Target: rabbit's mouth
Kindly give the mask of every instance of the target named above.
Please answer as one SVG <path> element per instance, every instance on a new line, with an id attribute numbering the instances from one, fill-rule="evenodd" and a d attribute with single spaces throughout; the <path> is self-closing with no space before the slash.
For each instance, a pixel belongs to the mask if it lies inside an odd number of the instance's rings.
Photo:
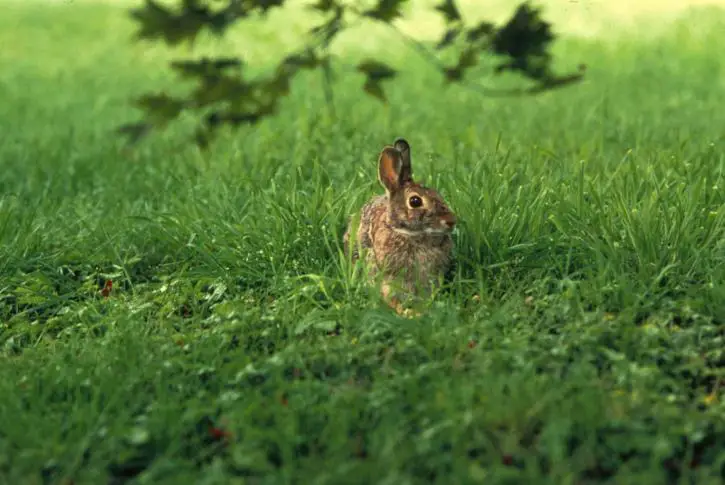
<path id="1" fill-rule="evenodd" d="M 412 229 L 405 227 L 392 227 L 392 229 L 395 233 L 406 236 L 410 237 L 431 236 L 429 235 L 438 236 L 442 236 L 450 234 L 452 231 L 446 228 L 426 227 L 418 229 Z"/>
<path id="2" fill-rule="evenodd" d="M 411 237 L 423 235 L 426 232 L 423 230 L 416 230 L 404 227 L 400 227 L 400 226 L 397 227 L 393 226 L 392 229 L 395 233 L 402 235 Z"/>
<path id="3" fill-rule="evenodd" d="M 441 235 L 450 234 L 452 231 L 452 229 L 447 227 L 436 228 L 434 227 L 426 227 L 423 232 L 427 234 Z"/>

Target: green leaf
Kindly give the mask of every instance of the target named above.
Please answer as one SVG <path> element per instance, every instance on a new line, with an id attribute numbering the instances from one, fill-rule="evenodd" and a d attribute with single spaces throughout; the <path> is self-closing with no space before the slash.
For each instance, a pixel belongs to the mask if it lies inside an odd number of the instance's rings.
<path id="1" fill-rule="evenodd" d="M 271 8 L 276 7 L 282 7 L 286 0 L 254 0 L 253 4 L 255 8 L 261 10 L 262 14 L 266 14 Z"/>
<path id="2" fill-rule="evenodd" d="M 343 8 L 339 7 L 336 7 L 334 16 L 328 21 L 318 26 L 316 26 L 309 30 L 309 33 L 315 36 L 322 34 L 323 41 L 321 45 L 328 46 L 332 40 L 343 28 L 342 19 L 344 12 Z"/>
<path id="3" fill-rule="evenodd" d="M 252 109 L 244 112 L 238 112 L 230 110 L 222 111 L 214 111 L 206 115 L 204 119 L 204 124 L 196 128 L 194 139 L 197 146 L 203 150 L 208 148 L 217 131 L 221 126 L 226 125 L 237 126 L 243 124 L 254 124 L 258 122 L 263 118 L 274 115 L 276 111 L 276 97 L 273 102 L 265 103 L 257 103 L 256 109 Z"/>
<path id="4" fill-rule="evenodd" d="M 204 126 L 200 126 L 195 130 L 194 137 L 194 142 L 200 149 L 204 150 L 208 149 L 213 135 L 211 131 L 208 127 Z"/>
<path id="5" fill-rule="evenodd" d="M 268 116 L 274 113 L 274 108 L 267 106 L 263 106 L 253 112 L 240 113 L 230 112 L 213 112 L 206 117 L 206 122 L 209 127 L 215 127 L 224 124 L 229 124 L 236 125 L 248 123 L 251 124 L 258 122 L 263 117 Z"/>
<path id="6" fill-rule="evenodd" d="M 363 87 L 363 90 L 370 95 L 376 98 L 382 102 L 387 104 L 387 99 L 383 90 L 380 82 L 369 79 L 367 79 Z"/>
<path id="7" fill-rule="evenodd" d="M 378 99 L 384 103 L 387 103 L 387 99 L 382 88 L 381 82 L 394 77 L 398 73 L 393 69 L 384 63 L 369 59 L 359 63 L 357 70 L 366 74 L 366 81 L 362 89 L 370 95 Z"/>
<path id="8" fill-rule="evenodd" d="M 119 126 L 115 131 L 119 134 L 127 137 L 127 141 L 130 146 L 137 143 L 147 135 L 149 134 L 153 127 L 150 123 L 144 122 L 138 122 L 136 123 L 130 123 Z"/>
<path id="9" fill-rule="evenodd" d="M 507 70 L 519 71 L 531 78 L 542 79 L 549 75 L 549 55 L 547 51 L 547 47 L 554 37 L 550 29 L 550 25 L 540 18 L 539 10 L 523 3 L 515 12 L 511 19 L 494 35 L 491 46 L 494 53 L 499 55 L 506 56 L 510 59 L 498 66 L 498 71 Z"/>
<path id="10" fill-rule="evenodd" d="M 453 43 L 456 38 L 457 38 L 461 31 L 460 27 L 454 27 L 445 31 L 443 36 L 436 46 L 436 49 L 442 49 Z"/>
<path id="11" fill-rule="evenodd" d="M 309 5 L 308 4 L 307 8 L 318 11 L 323 12 L 328 12 L 340 8 L 339 3 L 335 0 L 318 0 L 317 4 Z"/>
<path id="12" fill-rule="evenodd" d="M 310 48 L 304 52 L 290 55 L 285 58 L 281 63 L 285 66 L 302 69 L 314 69 L 321 65 L 321 60 Z"/>
<path id="13" fill-rule="evenodd" d="M 447 82 L 458 82 L 462 80 L 465 73 L 465 70 L 476 65 L 477 61 L 477 51 L 470 47 L 463 50 L 460 55 L 457 64 L 451 67 L 444 69 L 444 75 Z"/>
<path id="14" fill-rule="evenodd" d="M 476 26 L 472 28 L 467 30 L 466 37 L 469 42 L 475 42 L 479 40 L 483 37 L 487 37 L 490 36 L 496 32 L 495 26 L 491 22 L 482 21 Z"/>
<path id="15" fill-rule="evenodd" d="M 363 13 L 364 16 L 372 18 L 388 23 L 397 18 L 402 16 L 401 9 L 402 5 L 408 0 L 379 0 L 378 5 L 374 8 Z"/>
<path id="16" fill-rule="evenodd" d="M 580 81 L 583 79 L 585 70 L 584 66 L 580 66 L 579 72 L 566 75 L 547 78 L 540 84 L 530 89 L 529 93 L 533 94 L 545 91 L 561 88 Z"/>
<path id="17" fill-rule="evenodd" d="M 185 2 L 181 13 L 176 13 L 152 0 L 146 0 L 146 5 L 131 10 L 131 15 L 138 23 L 140 28 L 135 36 L 139 39 L 161 39 L 171 46 L 176 45 L 185 40 L 193 41 L 205 25 L 211 25 L 215 23 L 210 11 L 207 7 L 202 7 L 194 2 Z"/>
<path id="18" fill-rule="evenodd" d="M 252 85 L 248 83 L 240 76 L 219 75 L 203 78 L 199 84 L 192 93 L 191 98 L 194 107 L 202 107 L 219 102 L 226 101 L 230 101 L 238 103 L 250 99 L 253 90 Z"/>
<path id="19" fill-rule="evenodd" d="M 171 97 L 163 93 L 154 95 L 143 95 L 137 100 L 136 105 L 145 111 L 148 116 L 160 123 L 166 122 L 178 116 L 185 106 L 185 102 Z"/>
<path id="20" fill-rule="evenodd" d="M 242 60 L 237 58 L 224 58 L 212 59 L 205 57 L 197 61 L 188 60 L 171 62 L 172 69 L 178 73 L 182 78 L 205 77 L 217 75 L 222 71 L 229 68 L 242 66 Z"/>
<path id="21" fill-rule="evenodd" d="M 290 90 L 290 86 L 292 78 L 297 71 L 295 67 L 290 68 L 281 64 L 278 68 L 276 75 L 270 82 L 270 91 L 280 96 L 285 96 L 289 94 Z"/>
<path id="22" fill-rule="evenodd" d="M 150 39 L 159 36 L 160 31 L 170 23 L 170 19 L 173 18 L 173 14 L 169 9 L 162 6 L 152 0 L 147 0 L 144 6 L 131 9 L 130 14 L 136 21 L 139 25 L 139 30 L 137 33 L 137 38 L 142 39 Z"/>
<path id="23" fill-rule="evenodd" d="M 441 4 L 435 7 L 435 10 L 439 11 L 443 14 L 445 18 L 447 23 L 451 23 L 462 20 L 460 14 L 455 4 L 454 0 L 444 0 Z"/>
<path id="24" fill-rule="evenodd" d="M 366 74 L 369 79 L 376 81 L 388 79 L 394 77 L 398 72 L 384 63 L 370 59 L 362 62 L 357 66 L 357 70 Z"/>

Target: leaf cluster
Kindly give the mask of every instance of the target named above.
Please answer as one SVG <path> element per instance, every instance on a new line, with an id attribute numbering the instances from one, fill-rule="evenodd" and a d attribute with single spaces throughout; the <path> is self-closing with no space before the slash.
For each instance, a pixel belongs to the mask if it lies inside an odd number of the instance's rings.
<path id="1" fill-rule="evenodd" d="M 217 128 L 226 125 L 253 124 L 277 112 L 280 100 L 288 94 L 294 77 L 303 70 L 322 70 L 328 104 L 334 116 L 332 89 L 333 78 L 331 44 L 339 34 L 352 25 L 351 19 L 368 19 L 385 25 L 399 34 L 442 73 L 447 83 L 463 83 L 486 94 L 519 94 L 536 93 L 575 82 L 582 78 L 581 72 L 559 77 L 553 73 L 548 48 L 555 37 L 548 22 L 542 19 L 539 10 L 524 2 L 518 7 L 509 21 L 499 27 L 484 21 L 472 26 L 466 26 L 454 0 L 444 0 L 435 9 L 445 21 L 446 29 L 433 50 L 423 43 L 404 35 L 393 23 L 402 16 L 406 0 L 378 0 L 374 7 L 365 10 L 338 0 L 320 0 L 309 8 L 323 15 L 323 21 L 308 31 L 308 36 L 302 47 L 280 61 L 270 75 L 253 77 L 244 75 L 244 60 L 240 57 L 185 59 L 171 62 L 171 67 L 180 78 L 193 81 L 196 86 L 184 97 L 173 97 L 163 92 L 139 96 L 135 103 L 144 113 L 143 120 L 119 127 L 119 131 L 135 143 L 155 128 L 163 128 L 185 111 L 194 113 L 201 119 L 195 137 L 197 145 L 206 148 Z M 162 5 L 155 0 L 147 0 L 144 5 L 130 11 L 138 26 L 136 39 L 175 45 L 184 42 L 192 43 L 203 29 L 222 37 L 231 25 L 253 17 L 263 16 L 273 7 L 283 8 L 286 0 L 180 0 L 175 8 Z M 485 54 L 500 59 L 493 74 L 509 71 L 516 72 L 535 83 L 531 88 L 493 92 L 466 80 L 465 76 Z M 379 59 L 368 58 L 356 65 L 356 70 L 364 75 L 363 91 L 384 103 L 388 102 L 382 84 L 396 77 L 398 70 Z M 437 52 L 457 46 L 459 50 L 456 61 L 450 66 L 441 62 Z"/>

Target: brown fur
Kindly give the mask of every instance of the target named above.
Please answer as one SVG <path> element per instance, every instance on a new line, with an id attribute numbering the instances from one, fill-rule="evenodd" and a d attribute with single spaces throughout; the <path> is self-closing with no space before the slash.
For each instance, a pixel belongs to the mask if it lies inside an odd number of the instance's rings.
<path id="1" fill-rule="evenodd" d="M 399 296 L 421 296 L 428 295 L 452 263 L 453 242 L 449 233 L 455 224 L 455 217 L 441 197 L 435 190 L 427 188 L 413 182 L 410 161 L 410 148 L 405 140 L 398 139 L 394 147 L 386 147 L 381 153 L 378 170 L 380 182 L 386 189 L 386 194 L 372 198 L 361 210 L 360 221 L 356 231 L 357 247 L 350 248 L 350 232 L 355 229 L 349 225 L 343 237 L 345 251 L 355 261 L 363 255 L 371 280 L 382 276 L 382 297 L 399 310 Z M 423 204 L 417 208 L 410 206 L 411 196 L 418 196 Z"/>

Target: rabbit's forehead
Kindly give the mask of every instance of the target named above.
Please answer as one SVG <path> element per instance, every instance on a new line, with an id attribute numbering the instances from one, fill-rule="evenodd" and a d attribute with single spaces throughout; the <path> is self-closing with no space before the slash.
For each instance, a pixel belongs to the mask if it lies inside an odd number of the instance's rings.
<path id="1" fill-rule="evenodd" d="M 410 184 L 405 187 L 404 193 L 408 196 L 415 194 L 424 197 L 432 197 L 435 193 L 434 191 L 424 186 L 417 184 Z"/>

